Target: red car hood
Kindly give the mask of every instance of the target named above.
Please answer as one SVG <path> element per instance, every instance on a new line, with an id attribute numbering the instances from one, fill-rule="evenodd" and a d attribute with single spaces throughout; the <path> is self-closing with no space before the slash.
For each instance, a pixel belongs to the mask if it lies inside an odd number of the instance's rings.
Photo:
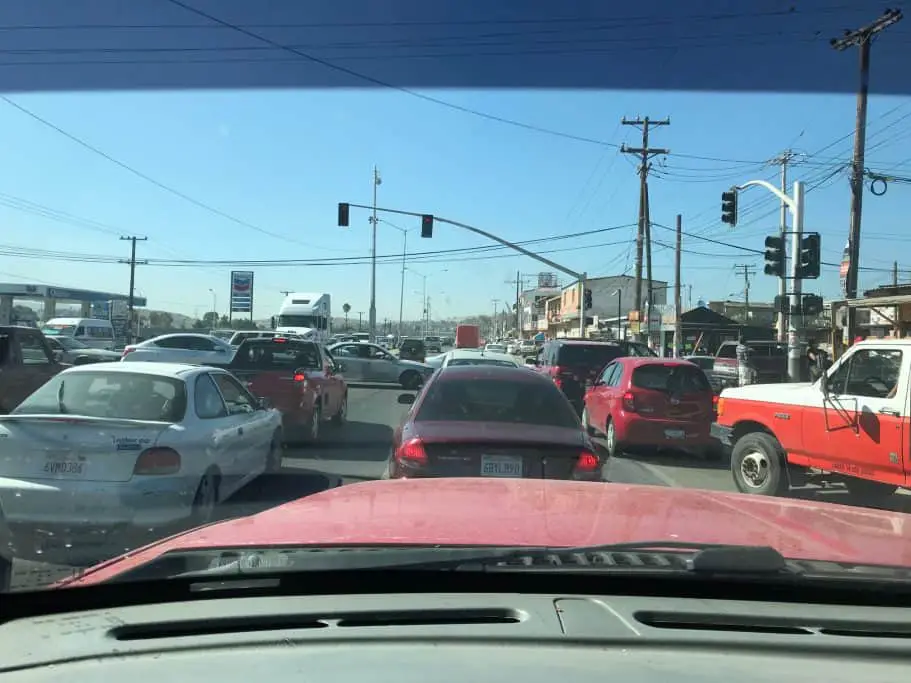
<path id="1" fill-rule="evenodd" d="M 152 560 L 168 551 L 222 546 L 404 544 L 570 546 L 624 542 L 664 540 L 772 546 L 792 558 L 911 566 L 911 515 L 824 503 L 666 487 L 550 480 L 441 478 L 366 482 L 339 487 L 247 517 L 222 522 L 174 536 L 92 568 L 78 578 L 63 581 L 57 586 L 75 586 L 97 583 Z"/>

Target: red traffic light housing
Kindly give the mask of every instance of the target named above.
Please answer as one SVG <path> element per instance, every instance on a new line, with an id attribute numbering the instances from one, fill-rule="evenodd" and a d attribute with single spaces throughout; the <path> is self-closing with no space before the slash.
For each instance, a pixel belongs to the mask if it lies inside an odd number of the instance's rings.
<path id="1" fill-rule="evenodd" d="M 347 203 L 338 203 L 338 225 L 341 227 L 349 227 L 349 217 L 350 205 Z"/>
<path id="2" fill-rule="evenodd" d="M 432 238 L 434 219 L 433 215 L 422 215 L 421 220 L 421 238 Z"/>

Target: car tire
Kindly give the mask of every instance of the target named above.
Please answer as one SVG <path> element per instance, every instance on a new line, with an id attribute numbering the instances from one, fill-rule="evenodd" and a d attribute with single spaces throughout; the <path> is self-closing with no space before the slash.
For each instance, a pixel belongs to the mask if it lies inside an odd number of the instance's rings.
<path id="1" fill-rule="evenodd" d="M 192 505 L 191 520 L 191 525 L 195 527 L 207 524 L 213 521 L 219 500 L 220 484 L 220 478 L 217 472 L 209 470 L 202 477 L 195 493 Z"/>
<path id="2" fill-rule="evenodd" d="M 407 390 L 415 390 L 419 388 L 421 384 L 421 377 L 419 373 L 412 370 L 408 370 L 401 375 L 399 380 L 402 387 Z"/>
<path id="3" fill-rule="evenodd" d="M 606 440 L 605 449 L 609 458 L 617 457 L 622 451 L 621 446 L 617 440 L 616 431 L 612 418 L 608 417 L 605 429 L 605 438 Z"/>
<path id="4" fill-rule="evenodd" d="M 343 426 L 347 421 L 348 399 L 347 391 L 343 396 L 338 410 L 331 420 L 335 426 Z"/>
<path id="5" fill-rule="evenodd" d="M 319 402 L 314 408 L 312 413 L 310 422 L 308 426 L 306 438 L 308 443 L 315 443 L 319 440 L 322 423 L 322 406 Z"/>
<path id="6" fill-rule="evenodd" d="M 751 432 L 738 439 L 734 445 L 731 458 L 731 468 L 733 480 L 739 492 L 756 495 L 785 496 L 790 488 L 786 468 L 785 456 L 780 443 L 773 435 L 763 432 Z"/>
<path id="7" fill-rule="evenodd" d="M 281 471 L 283 464 L 284 447 L 283 446 L 283 436 L 281 430 L 276 430 L 270 443 L 265 470 L 267 474 L 275 474 Z"/>

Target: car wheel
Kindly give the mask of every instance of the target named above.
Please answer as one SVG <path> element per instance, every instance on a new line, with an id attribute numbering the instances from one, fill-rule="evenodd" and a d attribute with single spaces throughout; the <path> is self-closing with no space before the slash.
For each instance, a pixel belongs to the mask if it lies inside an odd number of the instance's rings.
<path id="1" fill-rule="evenodd" d="M 199 526 L 211 522 L 214 518 L 217 505 L 218 504 L 220 483 L 219 476 L 213 471 L 208 471 L 201 479 L 194 497 L 191 516 L 192 526 Z"/>
<path id="2" fill-rule="evenodd" d="M 281 430 L 276 430 L 269 447 L 269 451 L 266 463 L 266 473 L 277 473 L 281 471 L 282 467 L 284 450 L 283 447 L 283 438 Z"/>
<path id="3" fill-rule="evenodd" d="M 731 460 L 731 470 L 735 485 L 740 492 L 757 495 L 784 496 L 790 489 L 785 468 L 785 457 L 780 443 L 773 435 L 762 432 L 751 432 L 737 440 L 733 448 Z"/>
<path id="4" fill-rule="evenodd" d="M 342 398 L 341 403 L 337 412 L 333 417 L 333 423 L 337 426 L 341 426 L 345 424 L 347 420 L 348 400 L 348 396 L 346 392 Z"/>
<path id="5" fill-rule="evenodd" d="M 621 451 L 617 438 L 616 430 L 612 418 L 609 417 L 607 423 L 605 431 L 606 443 L 606 449 L 607 453 L 610 458 L 616 457 Z"/>
<path id="6" fill-rule="evenodd" d="M 312 411 L 310 422 L 308 428 L 307 441 L 314 444 L 319 439 L 322 419 L 322 409 L 321 404 L 317 404 Z"/>
<path id="7" fill-rule="evenodd" d="M 415 390 L 419 388 L 421 384 L 421 377 L 419 373 L 414 371 L 405 371 L 400 378 L 400 383 L 403 388 L 407 390 Z"/>

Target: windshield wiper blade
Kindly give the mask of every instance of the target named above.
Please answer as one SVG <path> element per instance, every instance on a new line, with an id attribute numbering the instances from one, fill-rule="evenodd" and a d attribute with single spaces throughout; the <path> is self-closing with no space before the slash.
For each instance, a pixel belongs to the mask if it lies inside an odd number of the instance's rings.
<path id="1" fill-rule="evenodd" d="M 792 573 L 784 557 L 771 547 L 691 543 L 675 541 L 650 541 L 577 547 L 447 547 L 443 546 L 415 547 L 394 547 L 222 549 L 183 551 L 167 553 L 156 560 L 117 577 L 112 581 L 126 581 L 152 577 L 230 579 L 268 574 L 325 571 L 415 570 L 428 571 L 644 571 L 677 572 L 701 574 L 769 574 Z M 560 561 L 561 557 L 607 553 L 663 553 L 687 556 L 682 562 L 661 566 L 645 562 L 640 564 Z M 534 559 L 557 558 L 551 565 L 537 564 Z M 186 570 L 175 572 L 175 561 L 181 561 Z"/>

